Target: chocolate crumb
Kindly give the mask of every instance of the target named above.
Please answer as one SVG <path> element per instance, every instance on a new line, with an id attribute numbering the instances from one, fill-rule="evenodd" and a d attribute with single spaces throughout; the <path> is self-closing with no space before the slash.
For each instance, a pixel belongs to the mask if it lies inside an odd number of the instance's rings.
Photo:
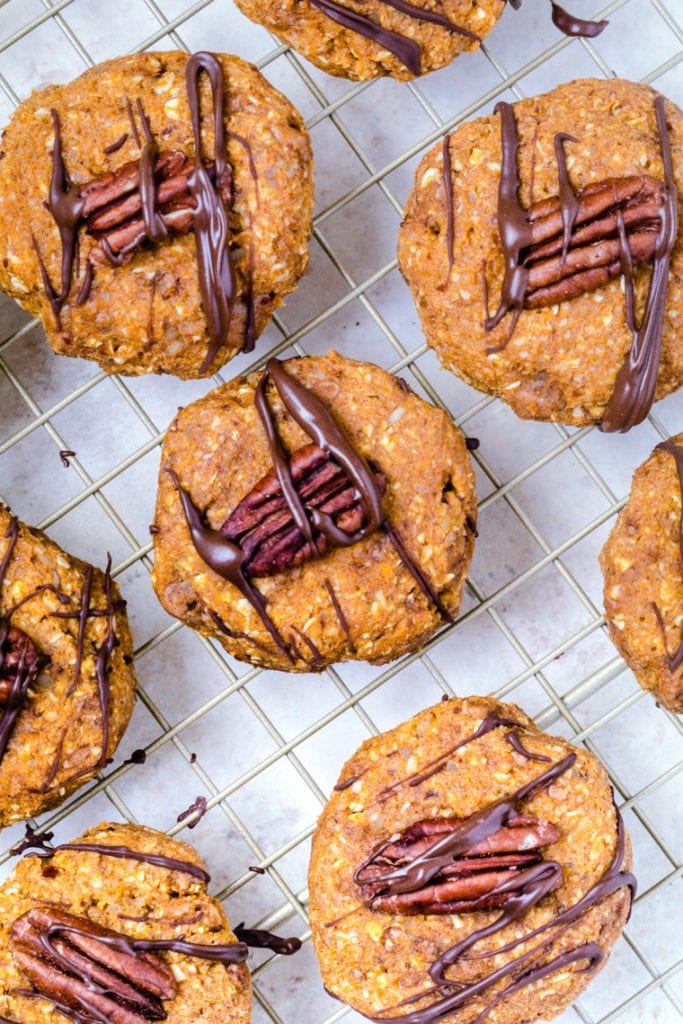
<path id="1" fill-rule="evenodd" d="M 72 450 L 60 450 L 59 454 L 62 463 L 65 468 L 69 468 L 70 464 L 69 459 L 76 456 L 76 452 Z"/>
<path id="2" fill-rule="evenodd" d="M 473 451 L 477 450 L 480 446 L 480 440 L 475 437 L 467 437 L 465 440 L 468 451 Z"/>
<path id="3" fill-rule="evenodd" d="M 249 866 L 248 869 L 250 871 L 260 875 L 265 875 L 266 873 L 265 869 L 261 867 L 257 866 Z"/>
<path id="4" fill-rule="evenodd" d="M 136 764 L 140 765 L 145 764 L 147 757 L 147 752 L 143 749 L 137 749 L 132 752 L 130 757 L 123 764 Z"/>

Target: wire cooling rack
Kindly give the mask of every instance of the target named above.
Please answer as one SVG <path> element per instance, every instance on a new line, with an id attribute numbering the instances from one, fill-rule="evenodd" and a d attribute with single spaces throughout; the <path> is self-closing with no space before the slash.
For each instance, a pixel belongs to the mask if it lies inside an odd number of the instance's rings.
<path id="1" fill-rule="evenodd" d="M 110 549 L 138 643 L 139 706 L 113 765 L 63 808 L 37 822 L 63 842 L 103 819 L 137 820 L 191 840 L 206 858 L 231 919 L 303 937 L 303 951 L 291 960 L 259 953 L 254 970 L 255 1022 L 319 1024 L 363 1019 L 327 996 L 320 983 L 306 918 L 306 868 L 313 825 L 343 761 L 366 736 L 392 726 L 445 694 L 489 693 L 519 702 L 541 725 L 588 747 L 605 762 L 634 842 L 640 890 L 631 920 L 608 965 L 561 1022 L 670 1024 L 683 1019 L 681 864 L 681 723 L 643 694 L 609 642 L 601 612 L 601 581 L 595 558 L 628 491 L 631 473 L 659 440 L 683 428 L 683 393 L 658 404 L 646 422 L 624 438 L 556 425 L 520 423 L 504 405 L 478 394 L 442 370 L 425 346 L 412 304 L 395 266 L 396 231 L 415 167 L 424 151 L 461 120 L 490 111 L 497 100 L 532 95 L 575 77 L 619 75 L 652 83 L 679 103 L 683 103 L 683 0 L 571 1 L 576 14 L 610 18 L 610 29 L 593 41 L 564 39 L 552 28 L 546 0 L 528 0 L 520 13 L 508 9 L 480 52 L 416 83 L 347 83 L 322 74 L 240 15 L 227 0 L 26 0 L 0 0 L 0 120 L 34 87 L 69 79 L 91 64 L 125 52 L 154 48 L 210 49 L 235 52 L 251 60 L 301 108 L 312 134 L 317 164 L 317 206 L 311 272 L 260 341 L 254 358 L 240 357 L 210 382 L 107 378 L 92 364 L 53 356 L 38 326 L 8 300 L 0 300 L 0 494 L 22 518 L 45 529 L 68 549 L 101 565 Z M 480 536 L 460 618 L 417 654 L 384 668 L 342 664 L 315 678 L 252 670 L 164 615 L 149 586 L 152 553 L 149 536 L 161 439 L 175 409 L 276 353 L 313 353 L 330 347 L 402 372 L 417 391 L 446 408 L 468 434 L 479 436 Z M 177 817 L 200 794 L 210 809 L 192 833 Z M 10 870 L 9 850 L 24 832 L 16 825 L 0 837 L 2 871 Z M 68 469 L 60 465 L 59 450 L 75 450 Z M 130 763 L 131 752 L 146 749 L 145 764 Z"/>

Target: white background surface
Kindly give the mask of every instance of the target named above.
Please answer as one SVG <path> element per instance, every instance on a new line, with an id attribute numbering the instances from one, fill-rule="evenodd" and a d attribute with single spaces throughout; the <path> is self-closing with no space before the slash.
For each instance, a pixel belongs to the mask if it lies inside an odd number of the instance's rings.
<path id="1" fill-rule="evenodd" d="M 611 75 L 646 80 L 683 105 L 683 0 L 616 0 L 602 10 L 597 0 L 566 0 L 576 14 L 610 13 L 610 27 L 594 42 L 565 40 L 552 25 L 546 0 L 526 0 L 520 13 L 508 8 L 481 51 L 411 86 L 384 80 L 364 86 L 330 78 L 290 53 L 225 0 L 6 0 L 0 3 L 0 123 L 32 88 L 68 80 L 92 63 L 136 49 L 177 47 L 231 51 L 258 63 L 269 80 L 294 100 L 310 124 L 317 166 L 317 221 L 310 272 L 258 345 L 254 358 L 238 357 L 213 382 L 183 383 L 170 378 L 105 379 L 94 364 L 53 356 L 41 332 L 13 303 L 0 297 L 0 495 L 22 519 L 44 528 L 67 549 L 102 566 L 111 550 L 134 630 L 141 699 L 115 762 L 102 778 L 45 821 L 64 842 L 101 820 L 129 818 L 189 838 L 204 856 L 233 923 L 261 924 L 308 939 L 306 872 L 313 823 L 344 761 L 370 732 L 386 729 L 450 692 L 507 694 L 551 731 L 588 743 L 609 769 L 634 843 L 641 892 L 630 924 L 609 963 L 562 1024 L 673 1024 L 683 1019 L 683 929 L 681 925 L 681 725 L 641 692 L 610 644 L 601 617 L 601 578 L 595 558 L 629 489 L 631 473 L 660 439 L 683 428 L 683 391 L 656 406 L 649 420 L 624 437 L 518 421 L 504 405 L 484 398 L 441 369 L 425 347 L 412 302 L 395 266 L 396 233 L 416 164 L 427 147 L 454 123 L 576 77 Z M 424 654 L 383 669 L 347 663 L 318 677 L 256 672 L 230 658 L 166 616 L 151 590 L 148 525 L 153 515 L 160 440 L 174 411 L 265 357 L 273 346 L 286 353 L 324 352 L 330 347 L 404 373 L 412 386 L 443 402 L 467 433 L 482 439 L 477 457 L 481 533 L 460 621 Z M 255 954 L 255 1020 L 305 1024 L 362 1020 L 323 993 L 309 940 L 291 960 Z M 212 809 L 192 833 L 176 824 L 176 816 L 202 793 Z M 121 765 L 138 746 L 150 752 L 145 766 Z M 24 832 L 20 825 L 2 834 L 0 850 L 7 850 Z M 60 447 L 78 452 L 70 469 L 61 467 Z M 268 867 L 265 877 L 247 871 L 255 863 Z"/>

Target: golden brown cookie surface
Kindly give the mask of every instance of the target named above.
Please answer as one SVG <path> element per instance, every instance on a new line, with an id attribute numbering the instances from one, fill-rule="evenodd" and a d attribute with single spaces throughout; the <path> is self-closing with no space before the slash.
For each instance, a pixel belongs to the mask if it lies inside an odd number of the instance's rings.
<path id="1" fill-rule="evenodd" d="M 152 1019 L 167 1019 L 170 1024 L 192 1024 L 200 1018 L 210 1024 L 248 1022 L 251 999 L 249 971 L 242 961 L 247 953 L 232 933 L 220 903 L 206 893 L 209 878 L 197 853 L 184 843 L 142 826 L 101 824 L 45 859 L 27 855 L 0 889 L 0 1015 L 20 1024 L 32 1024 L 55 1017 L 55 1001 L 66 1008 L 66 1016 L 78 1021 L 88 999 L 104 1014 L 98 1018 L 136 1024 Z M 77 970 L 62 972 L 52 962 L 36 970 L 33 947 L 52 928 L 51 941 Z M 224 953 L 224 960 L 207 958 L 203 948 L 212 946 Z M 133 946 L 107 945 L 112 933 Z M 156 942 L 152 950 L 134 947 L 134 943 Z M 112 981 L 100 972 L 108 966 L 116 973 Z M 89 979 L 81 988 L 78 1002 L 78 976 Z M 239 962 L 226 962 L 236 954 Z"/>
<path id="2" fill-rule="evenodd" d="M 647 324 L 646 303 L 660 230 L 666 235 L 679 204 L 675 194 L 668 198 L 663 146 L 670 148 L 674 187 L 683 177 L 683 117 L 673 102 L 663 102 L 661 132 L 656 109 L 657 94 L 650 87 L 617 80 L 581 80 L 561 86 L 547 94 L 514 104 L 510 114 L 512 142 L 507 148 L 509 167 L 505 170 L 504 111 L 458 127 L 445 149 L 440 143 L 420 163 L 399 239 L 399 262 L 419 310 L 427 339 L 447 367 L 477 388 L 503 398 L 520 417 L 582 424 L 602 422 L 633 343 L 621 260 L 632 254 L 636 329 Z M 663 292 L 661 331 L 653 330 L 645 345 L 656 399 L 677 389 L 683 377 L 683 351 L 674 326 L 682 308 L 683 247 L 679 232 L 666 267 L 662 261 Z M 501 206 L 513 212 L 506 220 L 511 259 L 525 304 L 513 329 L 514 305 L 495 324 L 504 278 L 504 254 L 499 221 Z M 563 160 L 571 193 L 566 208 L 573 227 L 568 252 L 563 247 L 565 221 L 560 199 Z M 620 246 L 617 210 L 623 217 L 627 240 L 626 256 Z M 575 221 L 571 220 L 572 195 L 581 205 Z M 566 280 L 582 272 L 581 287 Z M 515 237 L 523 241 L 519 252 L 514 252 Z M 515 128 L 520 149 L 513 148 Z M 499 188 L 507 187 L 499 205 Z"/>
<path id="3" fill-rule="evenodd" d="M 683 713 L 683 654 L 681 630 L 681 610 L 683 606 L 683 578 L 681 568 L 681 479 L 679 472 L 683 473 L 683 434 L 679 434 L 657 448 L 635 473 L 628 502 L 620 513 L 600 556 L 604 579 L 605 613 L 613 641 L 644 689 L 651 692 L 662 706 L 674 712 Z"/>
<path id="4" fill-rule="evenodd" d="M 412 4 L 390 2 L 386 0 L 339 0 L 268 0 L 236 0 L 237 6 L 251 19 L 265 26 L 319 67 L 330 74 L 355 80 L 364 80 L 386 75 L 405 81 L 449 64 L 462 52 L 475 50 L 494 26 L 504 9 L 504 0 L 438 0 L 414 0 Z"/>
<path id="5" fill-rule="evenodd" d="M 118 586 L 108 574 L 62 551 L 49 537 L 20 523 L 5 507 L 0 507 L 0 827 L 37 814 L 60 803 L 103 768 L 116 749 L 132 713 L 135 695 L 132 640 Z"/>
<path id="6" fill-rule="evenodd" d="M 256 338 L 307 267 L 313 189 L 310 143 L 298 111 L 249 64 L 233 56 L 168 52 L 122 57 L 97 66 L 69 84 L 41 90 L 22 103 L 3 134 L 0 168 L 0 286 L 42 321 L 55 352 L 95 359 L 109 373 L 169 372 L 184 378 L 208 375 Z M 69 250 L 69 223 L 78 236 L 72 265 L 63 281 L 62 252 Z M 199 171 L 191 102 L 195 86 L 200 123 L 201 158 Z M 225 135 L 216 145 L 214 117 Z M 63 246 L 57 221 L 67 229 Z M 56 140 L 61 161 L 53 158 Z"/>
<path id="7" fill-rule="evenodd" d="M 415 396 L 402 381 L 371 364 L 346 359 L 333 353 L 269 365 L 268 381 L 260 373 L 232 381 L 180 412 L 168 431 L 163 450 L 156 515 L 154 588 L 167 611 L 201 632 L 218 638 L 232 655 L 254 663 L 292 671 L 316 671 L 335 661 L 356 658 L 382 663 L 421 646 L 445 619 L 455 615 L 473 548 L 476 511 L 473 475 L 463 436 L 444 413 Z M 329 416 L 365 467 L 369 487 L 376 486 L 377 516 L 369 526 L 363 480 L 342 470 L 344 455 L 330 460 L 297 423 L 270 378 L 279 366 L 282 377 Z M 261 394 L 306 506 L 320 557 L 304 553 L 303 533 L 297 531 L 272 469 L 273 456 L 256 402 Z M 247 583 L 238 589 L 221 559 L 229 558 L 228 534 L 246 555 Z M 350 543 L 322 542 L 316 514 L 328 510 L 337 526 L 356 538 Z M 180 493 L 193 507 L 199 529 L 214 532 L 192 539 Z M 215 554 L 217 572 L 208 565 Z M 209 550 L 219 536 L 218 552 Z M 247 585 L 258 592 L 248 598 Z"/>
<path id="8" fill-rule="evenodd" d="M 436 1019 L 461 1024 L 489 1019 L 505 1024 L 552 1018 L 573 1001 L 609 952 L 629 914 L 630 846 L 618 820 L 607 775 L 593 756 L 539 730 L 518 707 L 475 697 L 443 701 L 394 729 L 365 742 L 343 768 L 337 786 L 320 819 L 314 839 L 309 877 L 311 927 L 325 985 L 333 994 L 372 1019 L 428 1024 Z M 525 975 L 529 984 L 514 984 Z"/>

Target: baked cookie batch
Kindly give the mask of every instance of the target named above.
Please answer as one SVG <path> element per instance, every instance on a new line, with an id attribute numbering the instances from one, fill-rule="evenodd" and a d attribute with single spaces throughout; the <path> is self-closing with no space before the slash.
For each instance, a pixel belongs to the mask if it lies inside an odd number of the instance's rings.
<path id="1" fill-rule="evenodd" d="M 520 1024 L 561 1014 L 602 967 L 628 918 L 636 888 L 630 846 L 605 769 L 587 751 L 544 733 L 517 707 L 475 697 L 445 701 L 363 744 L 344 767 L 314 834 L 309 878 L 312 939 L 328 992 L 380 1024 Z M 312 147 L 297 109 L 239 56 L 164 51 L 114 59 L 23 101 L 3 133 L 0 154 L 0 287 L 40 320 L 56 353 L 94 359 L 108 373 L 209 377 L 239 352 L 248 352 L 306 270 L 313 203 Z M 350 658 L 383 665 L 416 650 L 456 619 L 478 529 L 474 474 L 466 439 L 445 412 L 417 396 L 402 378 L 333 350 L 323 356 L 268 360 L 262 368 L 223 384 L 178 412 L 164 438 L 153 526 L 155 591 L 165 610 L 243 661 L 286 672 L 315 672 Z M 614 79 L 576 81 L 461 125 L 422 158 L 398 238 L 399 265 L 415 300 L 426 338 L 446 367 L 480 390 L 501 398 L 521 417 L 628 432 L 683 381 L 683 257 L 678 216 L 683 164 L 683 116 L 676 105 L 646 86 Z M 60 846 L 28 826 L 15 871 L 0 889 L 0 1018 L 16 1024 L 67 1018 L 77 1024 L 248 1022 L 251 1015 L 249 945 L 292 955 L 300 941 L 229 926 L 203 863 L 189 846 L 142 826 L 103 824 Z M 0 828 L 58 806 L 108 764 L 131 717 L 135 695 L 133 646 L 122 596 L 110 572 L 82 562 L 0 505 Z M 683 712 L 683 432 L 660 444 L 641 468 L 601 556 L 609 634 L 642 686 L 668 711 Z M 238 7 L 329 73 L 361 81 L 385 74 L 404 81 L 441 67 L 480 44 L 503 12 L 504 0 L 302 0 L 267 3 L 236 0 Z M 607 23 L 582 21 L 554 3 L 547 8 L 559 30 L 594 37 Z"/>

